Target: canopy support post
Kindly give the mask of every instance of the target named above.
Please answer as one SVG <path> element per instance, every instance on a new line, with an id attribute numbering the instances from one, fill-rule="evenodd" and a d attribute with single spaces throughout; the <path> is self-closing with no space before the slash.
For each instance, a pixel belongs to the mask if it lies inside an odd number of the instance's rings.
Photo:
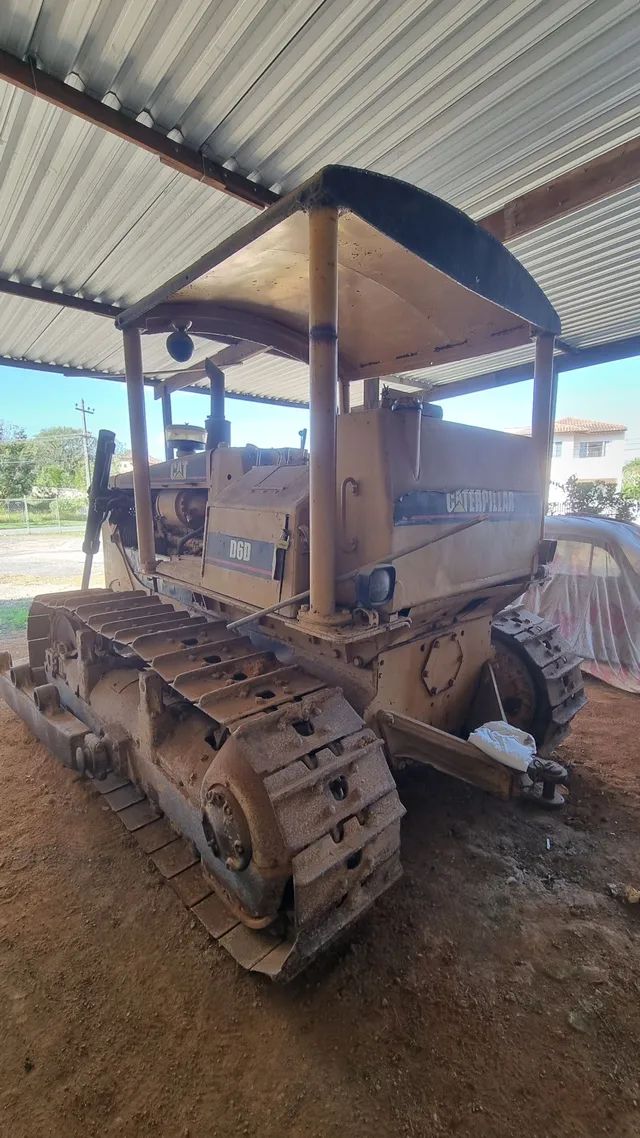
<path id="1" fill-rule="evenodd" d="M 338 209 L 332 206 L 318 205 L 309 210 L 309 353 L 310 389 L 310 619 L 320 622 L 331 622 L 335 617 L 335 583 L 337 514 L 336 497 L 336 429 L 338 373 L 337 368 L 337 344 L 338 292 L 337 281 Z"/>
<path id="2" fill-rule="evenodd" d="M 134 498 L 140 569 L 145 574 L 152 574 L 156 569 L 155 546 L 144 395 L 144 379 L 140 330 L 133 326 L 123 330 L 123 341 L 132 453 Z"/>
<path id="3" fill-rule="evenodd" d="M 548 499 L 551 453 L 557 388 L 557 374 L 554 362 L 554 346 L 555 338 L 553 334 L 538 332 L 535 339 L 534 387 L 532 411 L 532 437 L 535 453 L 535 460 L 539 470 L 540 490 L 542 498 L 542 527 Z"/>

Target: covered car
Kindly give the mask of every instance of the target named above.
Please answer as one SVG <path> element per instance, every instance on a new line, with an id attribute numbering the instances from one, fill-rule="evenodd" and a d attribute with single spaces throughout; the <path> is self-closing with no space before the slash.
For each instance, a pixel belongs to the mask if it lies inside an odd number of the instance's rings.
<path id="1" fill-rule="evenodd" d="M 557 624 L 561 633 L 583 659 L 583 670 L 614 686 L 632 692 L 640 693 L 640 525 L 597 516 L 567 515 L 546 517 L 545 537 L 558 541 L 547 579 L 533 583 L 522 599 L 525 606 Z"/>

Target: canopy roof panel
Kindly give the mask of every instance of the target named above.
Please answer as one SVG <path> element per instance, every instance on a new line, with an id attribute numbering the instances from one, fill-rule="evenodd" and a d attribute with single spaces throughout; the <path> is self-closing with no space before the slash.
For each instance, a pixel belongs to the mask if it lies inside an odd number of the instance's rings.
<path id="1" fill-rule="evenodd" d="M 339 209 L 338 263 L 339 279 L 339 369 L 343 378 L 352 380 L 392 374 L 486 354 L 497 346 L 511 348 L 529 342 L 532 327 L 556 334 L 560 329 L 558 316 L 532 277 L 504 246 L 460 211 L 427 192 L 396 179 L 349 167 L 330 165 L 185 270 L 117 317 L 119 328 L 146 322 L 158 329 L 159 322 L 191 318 L 194 331 L 231 332 L 304 359 L 309 316 L 308 208 L 325 204 Z"/>

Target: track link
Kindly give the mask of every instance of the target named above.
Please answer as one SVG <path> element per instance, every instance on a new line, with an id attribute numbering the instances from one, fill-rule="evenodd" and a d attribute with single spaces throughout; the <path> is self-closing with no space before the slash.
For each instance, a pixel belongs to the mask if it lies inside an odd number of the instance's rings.
<path id="1" fill-rule="evenodd" d="M 504 690 L 502 683 L 509 684 L 508 674 L 512 657 L 521 662 L 530 678 L 534 703 L 528 722 L 522 721 L 516 716 L 512 719 L 505 707 L 507 718 L 534 735 L 539 755 L 548 757 L 569 733 L 572 719 L 586 703 L 583 678 L 580 666 L 581 660 L 558 633 L 558 626 L 519 606 L 515 606 L 495 615 L 492 624 L 492 636 L 497 652 L 498 687 L 502 696 Z M 501 661 L 501 649 L 505 655 Z"/>
<path id="2" fill-rule="evenodd" d="M 209 718 L 218 749 L 232 739 L 262 782 L 291 861 L 292 897 L 288 910 L 267 928 L 249 927 L 240 917 L 219 876 L 211 872 L 207 850 L 180 835 L 158 805 L 144 794 L 131 763 L 122 762 L 94 786 L 192 913 L 242 967 L 280 979 L 290 979 L 345 930 L 400 876 L 400 820 L 404 813 L 380 740 L 369 730 L 338 689 L 326 688 L 315 676 L 292 664 L 281 664 L 272 653 L 257 651 L 247 637 L 227 632 L 225 622 L 188 614 L 154 595 L 96 590 L 36 597 L 28 621 L 30 667 L 12 668 L 12 680 L 0 674 L 0 691 L 45 742 L 66 762 L 67 751 L 51 744 L 57 714 L 63 719 L 70 766 L 79 740 L 91 733 L 79 702 L 67 698 L 55 664 L 64 648 L 55 638 L 67 639 L 66 654 L 88 634 L 100 652 L 137 668 L 149 688 L 149 677 Z M 59 708 L 53 703 L 44 719 L 23 706 L 37 688 L 56 683 L 63 699 Z M 305 738 L 295 725 L 313 723 L 313 738 Z M 328 787 L 344 787 L 344 795 L 328 794 Z"/>

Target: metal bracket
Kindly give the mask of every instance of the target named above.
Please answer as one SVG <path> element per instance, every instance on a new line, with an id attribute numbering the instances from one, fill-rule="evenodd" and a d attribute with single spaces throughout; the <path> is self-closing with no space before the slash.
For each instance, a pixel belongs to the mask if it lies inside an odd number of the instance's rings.
<path id="1" fill-rule="evenodd" d="M 346 534 L 347 530 L 347 492 L 350 488 L 354 497 L 358 495 L 360 490 L 360 486 L 357 480 L 350 476 L 342 480 L 340 497 L 341 499 L 341 518 L 342 548 L 345 553 L 356 551 L 358 545 L 358 541 L 357 537 L 351 538 L 347 538 Z"/>

